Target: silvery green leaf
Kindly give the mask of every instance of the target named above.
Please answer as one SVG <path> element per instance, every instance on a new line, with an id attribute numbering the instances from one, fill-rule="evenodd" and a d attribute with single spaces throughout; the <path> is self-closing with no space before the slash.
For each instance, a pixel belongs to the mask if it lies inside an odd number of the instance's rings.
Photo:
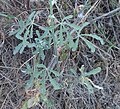
<path id="1" fill-rule="evenodd" d="M 49 32 L 50 31 L 46 29 L 42 36 L 40 37 L 41 39 L 46 38 Z"/>
<path id="2" fill-rule="evenodd" d="M 34 78 L 32 76 L 29 80 L 28 79 L 25 87 L 25 90 L 27 90 L 31 87 L 32 89 L 33 85 L 33 82 Z"/>
<path id="3" fill-rule="evenodd" d="M 17 21 L 19 22 L 18 23 L 20 27 L 20 29 L 23 29 L 25 26 L 25 24 L 23 20 L 21 19 Z"/>
<path id="4" fill-rule="evenodd" d="M 42 60 L 44 60 L 45 59 L 45 55 L 43 49 L 44 48 L 40 49 L 40 55 Z"/>
<path id="5" fill-rule="evenodd" d="M 44 30 L 45 32 L 46 28 L 35 23 L 33 24 L 38 27 L 40 28 L 38 29 Z"/>
<path id="6" fill-rule="evenodd" d="M 78 47 L 79 39 L 78 37 L 75 42 L 73 48 L 72 46 L 72 51 L 76 51 Z"/>
<path id="7" fill-rule="evenodd" d="M 82 37 L 81 38 L 87 45 L 91 50 L 91 52 L 95 53 L 93 52 L 95 52 L 95 48 L 94 44 L 93 44 L 89 41 L 86 39 Z"/>
<path id="8" fill-rule="evenodd" d="M 41 82 L 40 80 L 41 85 L 40 88 L 40 93 L 43 95 L 47 94 L 46 93 L 46 87 L 45 83 L 46 85 L 45 75 L 44 73 L 44 77 L 43 75 Z"/>
<path id="9" fill-rule="evenodd" d="M 23 38 L 20 34 L 16 34 L 15 37 L 20 40 L 23 40 Z"/>
<path id="10" fill-rule="evenodd" d="M 83 64 L 79 69 L 79 70 L 83 75 L 85 68 L 85 66 Z"/>
<path id="11" fill-rule="evenodd" d="M 22 54 L 26 46 L 27 45 L 22 45 L 21 49 L 20 50 L 20 54 Z"/>
<path id="12" fill-rule="evenodd" d="M 15 35 L 20 29 L 16 29 L 18 30 L 14 30 L 9 32 L 9 36 Z"/>
<path id="13" fill-rule="evenodd" d="M 89 36 L 95 39 L 100 41 L 103 46 L 104 44 L 104 42 L 102 38 L 95 34 L 81 34 L 82 37 L 87 36 Z"/>
<path id="14" fill-rule="evenodd" d="M 5 14 L 0 12 L 0 16 L 4 17 L 8 17 L 9 16 Z"/>
<path id="15" fill-rule="evenodd" d="M 72 73 L 75 75 L 76 75 L 76 70 L 71 68 L 70 71 Z"/>
<path id="16" fill-rule="evenodd" d="M 79 30 L 80 28 L 81 27 L 73 23 L 67 23 L 65 22 L 62 24 L 67 25 L 70 27 L 74 28 L 75 30 Z"/>
<path id="17" fill-rule="evenodd" d="M 35 97 L 31 97 L 28 101 L 27 104 L 28 108 L 30 108 L 34 106 L 35 104 Z"/>
<path id="18" fill-rule="evenodd" d="M 20 48 L 21 49 L 23 45 L 21 42 L 20 44 L 18 44 L 15 48 L 13 53 L 14 55 L 19 52 Z"/>
<path id="19" fill-rule="evenodd" d="M 32 38 L 33 38 L 33 25 L 32 25 L 30 30 L 30 34 L 29 37 Z"/>
<path id="20" fill-rule="evenodd" d="M 28 41 L 27 46 L 30 48 L 35 47 L 37 45 L 34 43 L 29 43 Z"/>
<path id="21" fill-rule="evenodd" d="M 29 101 L 25 100 L 27 101 L 24 101 L 24 103 L 20 109 L 27 109 L 28 108 L 27 103 Z"/>
<path id="22" fill-rule="evenodd" d="M 60 26 L 60 46 L 64 45 L 63 44 L 63 28 L 61 24 Z"/>
<path id="23" fill-rule="evenodd" d="M 81 24 L 80 24 L 79 28 L 80 26 L 79 32 L 81 32 L 84 28 L 90 24 L 89 22 L 85 22 Z"/>
<path id="24" fill-rule="evenodd" d="M 70 33 L 67 32 L 67 39 L 68 45 L 71 49 L 74 45 L 74 44 L 72 36 L 71 37 Z"/>
<path id="25" fill-rule="evenodd" d="M 87 79 L 86 81 L 85 79 L 84 84 L 87 88 L 89 93 L 92 94 L 90 93 L 94 93 L 93 87 L 89 81 Z"/>
<path id="26" fill-rule="evenodd" d="M 33 11 L 29 16 L 27 20 L 26 21 L 24 26 L 26 27 L 32 23 L 33 24 L 34 23 L 34 19 L 32 18 L 35 18 L 36 12 L 37 11 Z"/>
<path id="27" fill-rule="evenodd" d="M 60 85 L 54 78 L 53 80 L 51 76 L 49 76 L 49 79 L 55 90 L 57 90 L 61 89 Z"/>
<path id="28" fill-rule="evenodd" d="M 51 72 L 56 76 L 60 76 L 59 72 L 58 72 L 54 70 L 50 70 L 50 72 Z"/>
<path id="29" fill-rule="evenodd" d="M 29 32 L 29 28 L 27 28 L 24 34 L 25 41 L 27 38 L 28 40 Z"/>
<path id="30" fill-rule="evenodd" d="M 62 19 L 62 21 L 73 18 L 73 15 L 70 15 L 65 17 Z"/>
<path id="31" fill-rule="evenodd" d="M 57 4 L 57 0 L 52 0 L 52 6 L 55 4 Z"/>
<path id="32" fill-rule="evenodd" d="M 84 73 L 84 76 L 89 76 L 94 75 L 100 72 L 101 70 L 101 68 L 99 67 L 96 68 L 88 72 Z"/>
<path id="33" fill-rule="evenodd" d="M 39 68 L 43 68 L 46 69 L 46 66 L 43 64 L 37 64 L 38 69 Z"/>

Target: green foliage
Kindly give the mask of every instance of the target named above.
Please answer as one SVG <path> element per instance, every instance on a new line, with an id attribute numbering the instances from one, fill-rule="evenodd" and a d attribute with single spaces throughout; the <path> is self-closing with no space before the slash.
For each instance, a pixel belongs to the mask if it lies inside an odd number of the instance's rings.
<path id="1" fill-rule="evenodd" d="M 98 89 L 103 89 L 103 88 L 96 85 L 92 82 L 93 81 L 88 78 L 89 77 L 93 75 L 98 74 L 101 70 L 101 68 L 99 67 L 92 70 L 88 72 L 84 72 L 84 68 L 85 69 L 83 65 L 79 70 L 80 70 L 82 74 L 81 75 L 79 79 L 81 84 L 86 86 L 89 92 L 89 93 L 93 93 L 94 91 L 93 90 L 94 88 L 93 87 L 97 88 Z"/>
<path id="2" fill-rule="evenodd" d="M 44 51 L 45 51 L 52 48 L 51 45 L 54 45 L 54 55 L 58 57 L 57 54 L 57 48 L 62 46 L 66 47 L 66 46 L 73 51 L 76 51 L 78 47 L 79 43 L 82 39 L 91 50 L 91 52 L 95 52 L 95 45 L 85 37 L 90 37 L 94 39 L 99 41 L 103 46 L 104 42 L 103 39 L 98 36 L 94 34 L 81 34 L 81 32 L 85 27 L 89 25 L 89 22 L 86 22 L 78 26 L 78 25 L 69 22 L 69 20 L 74 17 L 71 15 L 65 17 L 60 21 L 56 24 L 54 22 L 55 19 L 57 19 L 54 15 L 52 6 L 57 3 L 56 0 L 52 1 L 52 0 L 49 1 L 50 5 L 50 13 L 49 17 L 50 21 L 50 26 L 46 27 L 41 26 L 36 23 L 35 24 L 35 19 L 38 14 L 38 12 L 33 11 L 29 16 L 27 20 L 23 21 L 22 19 L 18 20 L 18 24 L 17 26 L 18 28 L 14 31 L 10 32 L 10 35 L 15 35 L 15 36 L 20 42 L 15 48 L 13 54 L 19 53 L 22 54 L 25 48 L 32 48 L 32 52 L 34 56 L 35 54 L 37 58 L 34 59 L 34 65 L 31 67 L 28 62 L 26 65 L 26 73 L 30 75 L 30 79 L 27 82 L 25 87 L 26 91 L 33 88 L 34 87 L 38 88 L 40 97 L 41 98 L 43 102 L 45 102 L 49 104 L 46 96 L 47 94 L 47 88 L 46 84 L 50 83 L 53 87 L 55 91 L 56 90 L 62 89 L 63 83 L 59 83 L 58 81 L 60 76 L 61 76 L 59 71 L 47 67 L 39 61 L 38 60 L 42 59 L 43 61 L 45 60 L 45 56 Z M 102 68 L 96 68 L 89 72 L 84 72 L 84 68 L 79 68 L 82 73 L 82 74 L 80 78 L 81 83 L 87 87 L 90 93 L 94 92 L 93 91 L 93 86 L 100 89 L 100 87 L 95 85 L 88 77 L 92 75 L 94 75 L 100 72 Z M 31 97 L 24 106 L 28 105 L 26 106 L 29 108 L 35 105 L 40 101 L 38 94 L 37 96 Z M 41 35 L 39 30 L 34 31 L 34 25 L 35 26 L 39 28 L 39 29 L 43 31 L 43 34 Z M 62 53 L 62 60 L 65 60 L 67 56 L 67 53 Z M 71 69 L 71 73 L 76 74 L 75 73 L 74 69 Z M 38 36 L 34 38 L 34 32 Z"/>
<path id="3" fill-rule="evenodd" d="M 5 17 L 9 19 L 12 19 L 16 17 L 14 16 L 5 14 L 0 12 L 0 16 Z"/>

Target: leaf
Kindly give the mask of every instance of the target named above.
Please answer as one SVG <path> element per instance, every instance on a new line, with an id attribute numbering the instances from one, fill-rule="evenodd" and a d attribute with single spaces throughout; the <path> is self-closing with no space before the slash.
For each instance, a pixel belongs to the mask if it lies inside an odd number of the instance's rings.
<path id="1" fill-rule="evenodd" d="M 33 25 L 32 25 L 30 30 L 30 34 L 29 37 L 32 38 L 33 38 Z"/>
<path id="2" fill-rule="evenodd" d="M 47 107 L 51 109 L 53 109 L 53 105 L 54 105 L 53 101 L 48 99 L 46 102 Z"/>
<path id="3" fill-rule="evenodd" d="M 34 106 L 35 104 L 34 100 L 35 102 L 35 97 L 32 97 L 28 100 L 27 104 L 28 108 L 30 108 Z"/>
<path id="4" fill-rule="evenodd" d="M 71 49 L 74 45 L 74 44 L 72 36 L 71 37 L 70 33 L 67 32 L 67 37 L 68 45 Z"/>
<path id="5" fill-rule="evenodd" d="M 75 75 L 76 75 L 76 71 L 75 70 L 71 68 L 70 71 L 71 72 Z"/>
<path id="6" fill-rule="evenodd" d="M 104 42 L 102 38 L 94 34 L 81 34 L 81 36 L 89 36 L 95 39 L 100 41 L 103 46 L 104 44 Z"/>
<path id="7" fill-rule="evenodd" d="M 20 29 L 21 29 L 25 28 L 25 24 L 23 20 L 21 18 L 19 21 L 18 19 L 18 23 L 20 27 Z"/>
<path id="8" fill-rule="evenodd" d="M 0 12 L 0 16 L 4 17 L 8 17 L 9 16 Z"/>
<path id="9" fill-rule="evenodd" d="M 40 37 L 41 39 L 46 38 L 49 32 L 47 29 L 46 29 L 42 36 Z"/>
<path id="10" fill-rule="evenodd" d="M 29 35 L 29 28 L 27 28 L 24 34 L 24 40 L 27 40 Z"/>
<path id="11" fill-rule="evenodd" d="M 22 29 L 21 27 L 17 33 L 18 34 L 20 35 L 24 32 L 25 28 L 24 26 Z"/>
<path id="12" fill-rule="evenodd" d="M 90 24 L 89 22 L 88 22 L 86 22 L 80 25 L 79 33 L 80 32 L 84 29 L 83 28 Z"/>
<path id="13" fill-rule="evenodd" d="M 73 15 L 69 15 L 69 16 L 64 17 L 62 21 L 73 18 Z"/>
<path id="14" fill-rule="evenodd" d="M 95 51 L 95 49 L 94 44 L 93 44 L 89 41 L 86 39 L 82 37 L 81 37 L 87 45 L 87 46 L 92 50 L 90 51 L 94 53 Z"/>
<path id="15" fill-rule="evenodd" d="M 20 44 L 18 44 L 15 48 L 13 53 L 14 55 L 19 52 L 20 48 L 21 49 L 23 45 L 21 42 Z"/>
<path id="16" fill-rule="evenodd" d="M 89 22 L 86 22 L 82 24 L 79 26 L 75 24 L 69 23 L 64 22 L 64 24 L 69 26 L 75 29 L 75 30 L 79 30 L 80 33 L 82 29 L 88 25 L 89 25 Z"/>
<path id="17" fill-rule="evenodd" d="M 89 93 L 92 94 L 90 93 L 94 93 L 93 87 L 90 82 L 86 79 L 85 78 L 84 85 L 86 85 L 87 88 Z"/>
<path id="18" fill-rule="evenodd" d="M 38 69 L 39 68 L 43 68 L 46 69 L 46 66 L 43 64 L 37 64 Z"/>
<path id="19" fill-rule="evenodd" d="M 30 48 L 35 47 L 37 45 L 34 43 L 29 43 L 26 45 Z"/>
<path id="20" fill-rule="evenodd" d="M 9 36 L 15 35 L 17 33 L 19 33 L 17 32 L 21 30 L 19 29 L 17 30 L 11 31 L 9 32 Z"/>
<path id="21" fill-rule="evenodd" d="M 46 84 L 45 86 L 46 81 L 45 78 L 46 74 L 44 74 L 41 81 L 40 82 L 41 84 L 40 89 L 40 93 L 43 95 L 47 94 L 46 93 Z"/>
<path id="22" fill-rule="evenodd" d="M 100 72 L 102 70 L 100 69 L 102 68 L 98 67 L 94 69 L 89 72 L 83 74 L 85 77 L 88 76 L 94 75 Z"/>
<path id="23" fill-rule="evenodd" d="M 0 16 L 5 17 L 9 19 L 12 19 L 16 17 L 12 15 L 7 15 L 3 13 L 0 12 Z"/>
<path id="24" fill-rule="evenodd" d="M 64 45 L 63 44 L 63 28 L 61 24 L 60 26 L 60 46 Z"/>
<path id="25" fill-rule="evenodd" d="M 81 27 L 75 24 L 63 22 L 65 23 L 62 24 L 67 25 L 75 29 L 75 30 L 79 30 L 80 28 Z"/>
<path id="26" fill-rule="evenodd" d="M 50 70 L 50 72 L 51 72 L 56 76 L 60 76 L 59 72 L 58 72 L 54 70 Z"/>
<path id="27" fill-rule="evenodd" d="M 79 69 L 79 70 L 83 75 L 85 68 L 85 66 L 83 64 Z"/>
<path id="28" fill-rule="evenodd" d="M 78 47 L 79 39 L 78 37 L 77 40 L 75 42 L 73 48 L 72 46 L 72 51 L 76 51 Z"/>
<path id="29" fill-rule="evenodd" d="M 22 107 L 19 109 L 28 109 L 27 103 L 27 99 L 25 102 L 24 100 L 24 103 Z"/>
<path id="30" fill-rule="evenodd" d="M 52 6 L 55 4 L 57 4 L 57 0 L 52 0 Z"/>
<path id="31" fill-rule="evenodd" d="M 33 24 L 38 27 L 40 28 L 38 29 L 44 30 L 45 32 L 46 28 L 35 23 Z"/>
<path id="32" fill-rule="evenodd" d="M 23 44 L 20 50 L 20 54 L 22 54 L 26 46 L 26 44 Z"/>
<path id="33" fill-rule="evenodd" d="M 46 96 L 45 95 L 41 95 L 41 99 L 45 102 L 49 101 L 48 100 Z"/>
<path id="34" fill-rule="evenodd" d="M 33 87 L 33 82 L 34 78 L 32 76 L 29 80 L 28 79 L 25 87 L 25 90 L 29 90 L 28 89 Z"/>
<path id="35" fill-rule="evenodd" d="M 57 90 L 61 89 L 60 84 L 56 82 L 56 80 L 51 78 L 51 76 L 49 76 L 49 79 L 55 90 Z"/>
<path id="36" fill-rule="evenodd" d="M 15 37 L 20 40 L 23 40 L 23 38 L 20 34 L 16 34 Z"/>
<path id="37" fill-rule="evenodd" d="M 32 19 L 34 16 L 36 12 L 37 11 L 33 11 L 29 16 L 28 19 Z"/>
<path id="38" fill-rule="evenodd" d="M 45 71 L 43 68 L 41 71 L 35 72 L 33 74 L 34 77 L 37 78 L 40 76 L 42 76 L 42 73 L 46 72 Z"/>
<path id="39" fill-rule="evenodd" d="M 95 88 L 103 90 L 103 87 L 101 87 L 97 85 L 94 84 L 92 80 L 91 82 L 91 79 L 87 78 L 88 80 Z"/>
<path id="40" fill-rule="evenodd" d="M 26 26 L 31 25 L 31 22 L 33 24 L 34 23 L 34 19 L 32 18 L 35 18 L 36 12 L 37 11 L 33 11 L 29 16 L 25 23 L 25 27 L 28 27 Z"/>
<path id="41" fill-rule="evenodd" d="M 40 49 L 40 55 L 42 60 L 46 59 L 45 58 L 45 55 L 43 49 Z"/>
<path id="42" fill-rule="evenodd" d="M 32 74 L 33 72 L 33 70 L 29 64 L 29 63 L 24 64 L 26 65 L 26 71 L 25 69 L 26 74 Z"/>
<path id="43" fill-rule="evenodd" d="M 85 85 L 89 92 L 89 93 L 93 93 L 93 91 L 94 93 L 93 88 L 91 84 L 88 80 L 87 77 L 85 77 L 81 76 L 80 79 L 82 85 Z"/>
<path id="44" fill-rule="evenodd" d="M 39 39 L 40 37 L 40 33 L 37 29 L 36 32 L 37 35 Z"/>

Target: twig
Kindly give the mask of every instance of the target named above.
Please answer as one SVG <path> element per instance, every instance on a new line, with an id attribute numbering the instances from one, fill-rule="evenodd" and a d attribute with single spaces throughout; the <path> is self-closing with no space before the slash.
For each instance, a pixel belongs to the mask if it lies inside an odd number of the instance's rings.
<path id="1" fill-rule="evenodd" d="M 96 9 L 96 8 L 101 1 L 102 0 L 97 0 L 93 5 L 87 12 L 82 19 L 78 19 L 80 20 L 80 23 L 79 21 L 77 25 L 81 24 L 81 23 L 85 22 L 85 21 L 90 13 L 91 12 Z"/>
<path id="2" fill-rule="evenodd" d="M 0 47 L 3 47 L 4 43 L 5 37 L 4 33 L 1 31 L 0 30 L 1 37 L 0 35 L 0 40 L 2 36 L 2 44 L 1 42 Z"/>
<path id="3" fill-rule="evenodd" d="M 14 69 L 18 70 L 20 68 L 12 67 L 4 66 L 0 66 L 0 68 L 10 69 Z"/>
<path id="4" fill-rule="evenodd" d="M 57 63 L 57 56 L 54 56 L 50 62 L 48 66 L 48 70 L 53 70 L 55 66 Z"/>
<path id="5" fill-rule="evenodd" d="M 17 72 L 19 72 L 20 69 L 27 63 L 37 55 L 33 55 L 32 57 L 28 59 L 28 60 L 21 65 Z"/>
<path id="6" fill-rule="evenodd" d="M 16 87 L 17 89 L 17 86 L 13 88 L 6 96 L 5 100 L 4 100 L 0 109 L 3 109 L 3 107 L 10 93 L 15 90 Z"/>
<path id="7" fill-rule="evenodd" d="M 14 82 L 8 78 L 4 76 L 4 75 L 0 73 L 1 76 L 7 80 L 12 83 L 16 84 L 18 84 Z"/>
<path id="8" fill-rule="evenodd" d="M 108 16 L 117 12 L 120 11 L 120 7 L 118 8 L 113 10 L 100 16 L 90 21 L 90 23 L 91 23 L 100 19 L 104 17 Z"/>

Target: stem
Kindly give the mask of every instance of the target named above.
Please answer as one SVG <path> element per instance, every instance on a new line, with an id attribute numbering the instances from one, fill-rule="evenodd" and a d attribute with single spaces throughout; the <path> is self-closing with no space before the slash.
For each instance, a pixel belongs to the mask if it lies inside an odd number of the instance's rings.
<path id="1" fill-rule="evenodd" d="M 54 18 L 52 17 L 53 15 L 53 11 L 52 0 L 49 0 L 50 6 L 50 10 L 51 22 L 52 32 L 51 30 L 53 39 L 54 45 L 54 55 L 57 56 L 57 45 L 56 38 L 54 34 L 54 27 L 53 29 L 54 25 Z"/>

